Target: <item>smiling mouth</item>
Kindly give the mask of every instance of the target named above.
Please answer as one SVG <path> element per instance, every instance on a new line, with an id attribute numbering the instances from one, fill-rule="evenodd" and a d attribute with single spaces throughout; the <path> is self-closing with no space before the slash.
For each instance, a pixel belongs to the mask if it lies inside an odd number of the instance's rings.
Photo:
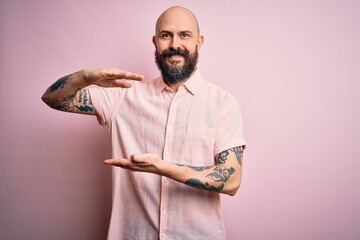
<path id="1" fill-rule="evenodd" d="M 181 62 L 177 60 L 174 60 L 169 62 L 173 65 L 177 65 Z"/>
<path id="2" fill-rule="evenodd" d="M 178 55 L 174 55 L 169 57 L 168 56 L 168 60 L 169 64 L 174 65 L 175 65 L 175 66 L 180 64 L 183 58 L 182 56 Z"/>

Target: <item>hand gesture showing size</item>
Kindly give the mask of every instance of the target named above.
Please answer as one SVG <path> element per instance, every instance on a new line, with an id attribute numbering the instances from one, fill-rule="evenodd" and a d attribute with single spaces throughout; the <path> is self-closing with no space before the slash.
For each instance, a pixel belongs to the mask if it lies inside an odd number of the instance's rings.
<path id="1" fill-rule="evenodd" d="M 89 85 L 94 84 L 103 87 L 113 87 L 130 88 L 132 85 L 132 83 L 125 80 L 134 80 L 139 81 L 143 79 L 143 75 L 133 73 L 115 68 L 110 68 L 108 69 L 101 69 L 87 70 L 89 69 L 84 70 L 84 74 L 85 80 Z"/>

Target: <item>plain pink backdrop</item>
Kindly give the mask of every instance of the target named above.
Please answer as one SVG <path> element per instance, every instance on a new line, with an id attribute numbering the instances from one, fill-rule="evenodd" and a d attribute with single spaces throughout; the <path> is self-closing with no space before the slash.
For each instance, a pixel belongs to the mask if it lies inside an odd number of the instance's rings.
<path id="1" fill-rule="evenodd" d="M 235 197 L 223 196 L 223 210 L 228 240 L 271 239 L 360 239 L 360 105 L 360 1 L 341 0 L 195 1 L 89 1 L 1 0 L 0 5 L 0 135 L 0 239 L 105 239 L 109 218 L 111 195 L 111 178 L 109 169 L 101 162 L 111 154 L 107 129 L 99 126 L 94 117 L 68 114 L 50 110 L 41 100 L 41 96 L 47 87 L 60 77 L 85 67 L 116 67 L 141 73 L 150 79 L 159 75 L 153 58 L 154 48 L 151 41 L 156 19 L 163 10 L 173 5 L 185 5 L 197 15 L 205 42 L 200 52 L 199 67 L 206 79 L 232 92 L 240 102 L 244 119 L 245 135 L 248 144 L 245 154 L 242 186 Z"/>

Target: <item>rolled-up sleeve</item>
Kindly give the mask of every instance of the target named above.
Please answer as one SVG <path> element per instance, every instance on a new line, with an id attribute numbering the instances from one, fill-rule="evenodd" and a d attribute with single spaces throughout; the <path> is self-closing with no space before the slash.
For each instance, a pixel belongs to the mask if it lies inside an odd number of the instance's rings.
<path id="1" fill-rule="evenodd" d="M 245 146 L 246 144 L 243 133 L 243 121 L 239 105 L 237 101 L 233 96 L 229 94 L 224 100 L 224 104 L 222 105 L 221 114 L 221 119 L 218 130 L 217 129 L 216 140 L 214 150 L 214 156 L 221 152 L 228 149 L 239 146 Z"/>
<path id="2" fill-rule="evenodd" d="M 87 90 L 89 90 L 92 102 L 99 124 L 105 126 L 105 125 L 109 125 L 112 120 L 112 119 L 120 104 L 123 94 L 121 94 L 125 91 L 123 89 L 115 88 L 106 88 L 96 87 L 92 87 Z"/>

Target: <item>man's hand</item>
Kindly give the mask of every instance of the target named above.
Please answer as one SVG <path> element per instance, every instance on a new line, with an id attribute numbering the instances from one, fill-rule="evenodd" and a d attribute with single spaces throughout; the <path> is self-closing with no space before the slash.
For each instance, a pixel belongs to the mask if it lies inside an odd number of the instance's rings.
<path id="1" fill-rule="evenodd" d="M 85 80 L 88 86 L 89 85 L 94 84 L 103 87 L 115 87 L 128 88 L 132 86 L 132 83 L 125 80 L 134 80 L 138 81 L 143 80 L 144 76 L 139 74 L 133 73 L 126 71 L 114 68 L 110 68 L 108 69 L 96 69 L 92 70 L 86 69 L 83 70 Z"/>
<path id="2" fill-rule="evenodd" d="M 134 154 L 130 156 L 130 159 L 108 159 L 103 162 L 107 165 L 111 165 L 119 167 L 133 171 L 147 172 L 157 174 L 161 174 L 160 172 L 159 165 L 165 162 L 158 156 L 154 154 L 146 153 L 148 154 Z"/>
<path id="3" fill-rule="evenodd" d="M 135 80 L 139 81 L 145 78 L 141 75 L 113 68 L 114 69 L 97 69 L 93 70 L 85 69 L 63 77 L 58 80 L 46 90 L 41 99 L 50 107 L 58 110 L 77 113 L 94 115 L 95 111 L 93 107 L 89 90 L 84 88 L 92 84 L 95 84 L 102 87 L 115 87 L 128 88 L 132 86 L 132 83 L 125 80 Z"/>
<path id="4" fill-rule="evenodd" d="M 223 151 L 216 156 L 216 160 L 217 164 L 212 166 L 196 166 L 196 167 L 177 164 L 162 160 L 159 156 L 151 153 L 131 155 L 130 159 L 109 159 L 104 161 L 105 164 L 123 168 L 133 171 L 153 173 L 170 178 L 174 180 L 188 185 L 197 188 L 210 191 L 225 193 L 234 196 L 241 183 L 242 169 L 242 159 L 244 146 L 239 146 Z"/>

